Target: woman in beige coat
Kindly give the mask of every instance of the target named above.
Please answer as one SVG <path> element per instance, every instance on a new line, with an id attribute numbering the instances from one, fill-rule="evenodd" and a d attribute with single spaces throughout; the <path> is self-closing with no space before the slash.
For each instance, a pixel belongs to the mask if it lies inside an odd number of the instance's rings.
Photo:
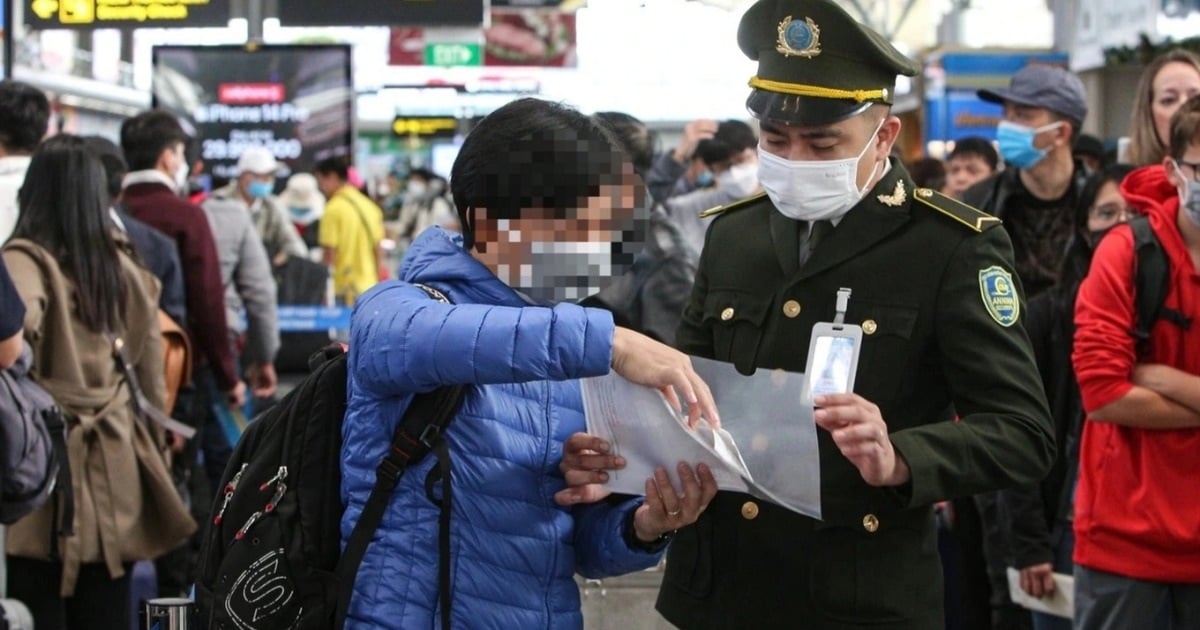
<path id="1" fill-rule="evenodd" d="M 77 136 L 56 136 L 36 149 L 18 199 L 20 217 L 11 240 L 3 247 L 3 257 L 26 308 L 25 336 L 34 350 L 34 376 L 52 394 L 67 418 L 72 503 L 61 489 L 45 507 L 13 525 L 7 533 L 7 563 L 11 596 L 28 604 L 38 629 L 130 628 L 128 571 L 134 561 L 156 557 L 183 541 L 195 527 L 172 484 L 164 462 L 163 430 L 136 416 L 130 403 L 133 395 L 113 350 L 118 339 L 149 404 L 162 408 L 165 396 L 160 329 L 157 317 L 158 282 L 136 261 L 127 242 L 113 231 L 102 164 Z"/>

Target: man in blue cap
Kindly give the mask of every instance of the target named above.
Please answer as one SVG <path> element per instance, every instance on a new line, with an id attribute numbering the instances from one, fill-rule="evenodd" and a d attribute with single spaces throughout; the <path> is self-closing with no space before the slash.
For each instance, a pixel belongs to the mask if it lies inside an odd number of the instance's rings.
<path id="1" fill-rule="evenodd" d="M 1029 300 L 1057 284 L 1062 260 L 1075 230 L 1075 210 L 1090 173 L 1074 156 L 1074 145 L 1087 114 L 1086 94 L 1080 78 L 1060 67 L 1034 63 L 1014 74 L 1007 88 L 978 91 L 980 99 L 1004 106 L 1003 119 L 997 129 L 997 142 L 1007 168 L 967 190 L 961 199 L 1001 219 L 1013 243 L 1015 271 Z M 1005 568 L 1013 565 L 1022 572 L 1023 584 L 1035 579 L 1039 587 L 1031 593 L 1040 597 L 1043 583 L 1052 591 L 1051 564 L 1041 543 L 1030 545 L 1026 533 L 1034 524 L 1015 522 L 994 492 L 976 496 L 991 594 L 990 599 L 994 627 L 1003 630 L 1029 628 L 1029 612 L 1010 601 Z M 970 508 L 957 502 L 959 510 Z M 968 537 L 961 544 L 971 544 Z"/>
<path id="2" fill-rule="evenodd" d="M 1008 88 L 978 91 L 980 99 L 1002 105 L 1004 118 L 997 128 L 997 141 L 1007 169 L 974 186 L 963 195 L 963 200 L 1003 220 L 1013 242 L 1016 270 L 1030 299 L 1057 282 L 1059 264 L 1073 230 L 1073 214 L 1078 195 L 1089 172 L 1074 160 L 1073 147 L 1087 114 L 1086 94 L 1081 80 L 1063 68 L 1041 64 L 1027 66 L 1014 75 Z"/>
<path id="3" fill-rule="evenodd" d="M 902 125 L 891 113 L 896 75 L 915 75 L 920 67 L 829 0 L 760 0 L 743 15 L 738 34 L 739 47 L 758 64 L 747 106 L 760 121 L 759 178 L 765 193 L 714 210 L 693 290 L 677 334 L 677 346 L 687 353 L 732 363 L 745 374 L 760 368 L 803 371 L 816 333 L 844 334 L 860 345 L 852 391 L 816 396 L 814 403 L 820 455 L 822 520 L 814 520 L 742 493 L 720 492 L 694 525 L 679 529 L 671 546 L 657 607 L 667 620 L 682 628 L 877 628 L 925 630 L 944 626 L 942 581 L 932 506 L 936 501 L 1041 479 L 1055 454 L 1048 410 L 1027 336 L 1019 324 L 1023 299 L 1013 269 L 1011 244 L 995 218 L 928 189 L 916 188 L 901 163 L 889 157 Z M 798 421 L 787 409 L 779 409 L 780 424 Z"/>

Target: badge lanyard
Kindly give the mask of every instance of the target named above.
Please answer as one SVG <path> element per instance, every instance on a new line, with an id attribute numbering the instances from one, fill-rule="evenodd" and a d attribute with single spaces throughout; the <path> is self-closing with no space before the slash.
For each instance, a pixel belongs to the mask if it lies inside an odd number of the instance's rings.
<path id="1" fill-rule="evenodd" d="M 818 322 L 814 325 L 810 339 L 803 398 L 805 403 L 812 403 L 813 397 L 826 394 L 849 393 L 853 391 L 862 340 L 862 329 L 859 325 L 845 323 L 851 288 L 840 288 L 837 293 L 836 309 L 833 322 Z"/>

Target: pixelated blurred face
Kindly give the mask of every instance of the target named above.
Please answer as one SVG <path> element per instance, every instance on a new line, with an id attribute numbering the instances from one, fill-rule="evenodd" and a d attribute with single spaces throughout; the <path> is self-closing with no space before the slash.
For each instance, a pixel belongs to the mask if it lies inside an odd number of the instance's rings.
<path id="1" fill-rule="evenodd" d="M 946 164 L 946 181 L 945 194 L 956 197 L 960 195 L 968 188 L 991 175 L 993 170 L 982 156 L 971 154 L 963 154 L 950 159 Z"/>
<path id="2" fill-rule="evenodd" d="M 636 228 L 645 200 L 645 193 L 630 163 L 624 163 L 622 173 L 614 174 L 612 183 L 599 185 L 590 196 L 578 199 L 567 208 L 530 207 L 522 209 L 518 218 L 503 218 L 485 208 L 476 209 L 474 256 L 506 284 L 536 300 L 546 302 L 576 301 L 598 292 L 631 267 L 636 251 Z"/>
<path id="3" fill-rule="evenodd" d="M 1200 73 L 1192 65 L 1182 62 L 1172 62 L 1164 65 L 1154 77 L 1152 83 L 1152 104 L 1151 109 L 1157 136 L 1164 146 L 1169 146 L 1170 119 L 1188 98 L 1200 93 Z"/>

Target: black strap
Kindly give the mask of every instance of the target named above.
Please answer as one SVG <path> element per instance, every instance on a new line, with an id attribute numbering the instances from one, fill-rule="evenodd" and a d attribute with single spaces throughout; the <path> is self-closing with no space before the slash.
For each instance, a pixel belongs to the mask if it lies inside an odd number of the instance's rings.
<path id="1" fill-rule="evenodd" d="M 52 537 L 53 546 L 52 554 L 57 552 L 57 536 L 73 536 L 74 507 L 73 486 L 66 436 L 66 425 L 61 411 L 57 407 L 43 411 L 42 418 L 50 434 L 53 449 L 58 468 L 56 479 L 55 493 L 62 497 L 61 513 L 56 502 L 55 507 L 55 515 L 58 529 L 57 535 Z"/>
<path id="2" fill-rule="evenodd" d="M 356 575 L 372 538 L 380 523 L 395 488 L 408 466 L 419 462 L 434 449 L 446 450 L 443 433 L 449 426 L 461 403 L 466 391 L 466 385 L 453 385 L 415 396 L 394 434 L 388 453 L 376 469 L 376 481 L 340 558 L 337 570 L 340 590 L 335 628 L 343 628 L 353 592 Z M 448 559 L 449 553 L 450 477 L 448 453 L 438 457 L 443 473 L 443 498 L 439 522 L 441 531 L 439 549 L 442 555 L 439 580 L 442 592 L 444 623 L 448 623 L 449 609 Z"/>
<path id="3" fill-rule="evenodd" d="M 334 627 L 339 630 L 344 628 L 358 570 L 373 537 L 381 522 L 395 488 L 409 466 L 421 462 L 431 451 L 436 454 L 443 487 L 439 518 L 439 595 L 441 603 L 443 628 L 450 629 L 450 552 L 451 470 L 449 453 L 444 436 L 465 397 L 467 385 L 448 385 L 427 393 L 415 395 L 395 431 L 387 454 L 376 469 L 376 481 L 339 560 L 337 571 L 339 594 Z M 431 287 L 415 284 L 433 299 L 449 303 L 446 295 Z"/>
<path id="4" fill-rule="evenodd" d="M 1151 331 L 1156 321 L 1165 319 L 1185 330 L 1190 328 L 1192 320 L 1181 312 L 1163 306 L 1170 287 L 1170 264 L 1157 236 L 1154 232 L 1147 216 L 1141 215 L 1129 221 L 1134 239 L 1135 318 L 1134 326 L 1131 332 L 1136 341 L 1139 357 L 1148 353 Z"/>

